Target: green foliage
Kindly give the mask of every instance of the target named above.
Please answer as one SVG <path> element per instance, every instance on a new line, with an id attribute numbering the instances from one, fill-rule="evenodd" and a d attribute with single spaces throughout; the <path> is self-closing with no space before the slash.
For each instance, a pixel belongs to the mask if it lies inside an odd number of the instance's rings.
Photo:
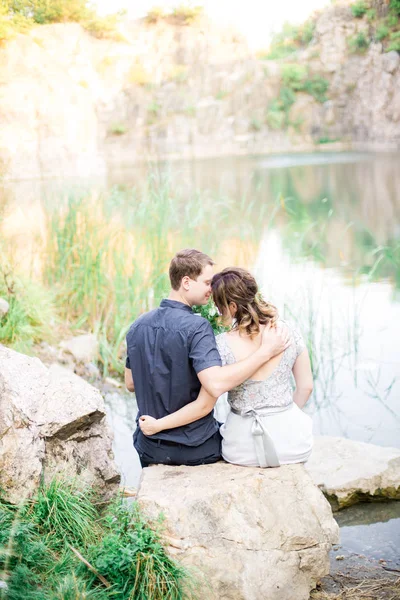
<path id="1" fill-rule="evenodd" d="M 0 269 L 0 296 L 9 302 L 9 311 L 0 320 L 0 343 L 7 344 L 19 351 L 29 353 L 33 344 L 45 340 L 51 340 L 53 336 L 53 328 L 56 321 L 55 298 L 53 293 L 40 284 L 18 277 L 11 266 L 4 264 Z"/>
<path id="2" fill-rule="evenodd" d="M 376 9 L 372 8 L 366 12 L 367 19 L 371 22 L 375 21 L 377 14 Z"/>
<path id="3" fill-rule="evenodd" d="M 225 90 L 219 90 L 216 95 L 215 98 L 217 100 L 222 100 L 229 95 L 229 94 L 230 93 Z"/>
<path id="4" fill-rule="evenodd" d="M 359 18 L 360 18 L 367 12 L 368 8 L 368 4 L 363 0 L 358 0 L 357 2 L 350 6 L 351 10 L 351 11 L 354 17 Z"/>
<path id="5" fill-rule="evenodd" d="M 78 547 L 87 545 L 95 540 L 98 514 L 94 504 L 95 499 L 93 491 L 88 490 L 82 491 L 76 482 L 53 479 L 49 485 L 40 488 L 34 501 L 27 504 L 25 517 L 38 527 L 44 536 L 49 536 L 49 542 L 53 548 L 60 549 L 68 543 Z"/>
<path id="6" fill-rule="evenodd" d="M 279 97 L 271 103 L 267 112 L 267 123 L 274 129 L 278 129 L 289 126 L 289 112 L 291 107 L 295 101 L 295 93 L 289 87 L 282 87 L 279 94 Z"/>
<path id="7" fill-rule="evenodd" d="M 2 0 L 0 11 L 0 40 L 10 38 L 14 33 L 23 31 L 35 24 L 44 24 L 60 22 L 77 22 L 82 24 L 89 32 L 97 37 L 118 37 L 116 26 L 121 13 L 119 13 L 105 17 L 99 17 L 91 6 L 89 0 Z"/>
<path id="8" fill-rule="evenodd" d="M 218 312 L 217 308 L 212 299 L 210 299 L 207 305 L 201 306 L 193 306 L 193 312 L 200 315 L 209 321 L 216 335 L 225 331 L 228 329 L 221 324 L 221 319 Z"/>
<path id="9" fill-rule="evenodd" d="M 385 25 L 382 23 L 378 25 L 375 36 L 378 41 L 381 41 L 386 38 L 389 34 L 389 28 Z"/>
<path id="10" fill-rule="evenodd" d="M 311 41 L 313 37 L 315 29 L 315 25 L 316 25 L 314 20 L 308 20 L 298 27 L 297 33 L 295 37 L 296 41 L 299 41 L 303 45 L 308 45 Z"/>
<path id="11" fill-rule="evenodd" d="M 281 69 L 282 81 L 285 88 L 294 92 L 302 91 L 311 95 L 318 101 L 322 103 L 327 100 L 326 93 L 329 87 L 329 81 L 318 74 L 309 77 L 307 67 L 296 64 L 288 63 L 283 65 Z"/>
<path id="12" fill-rule="evenodd" d="M 185 25 L 189 25 L 197 21 L 202 15 L 204 11 L 202 6 L 192 6 L 188 4 L 181 4 L 173 9 L 171 14 L 173 21 L 178 24 Z"/>
<path id="13" fill-rule="evenodd" d="M 110 133 L 117 136 L 125 134 L 127 132 L 127 128 L 126 125 L 119 123 L 115 123 L 117 124 L 112 125 L 110 129 Z"/>
<path id="14" fill-rule="evenodd" d="M 174 561 L 165 551 L 161 543 L 161 521 L 152 524 L 152 529 L 135 503 L 131 508 L 118 499 L 108 509 L 103 519 L 103 523 L 105 534 L 99 543 L 92 545 L 88 548 L 88 554 L 89 562 L 111 583 L 114 594 L 121 598 L 135 598 L 135 600 L 163 600 L 167 598 L 174 600 L 180 600 L 184 598 L 194 597 L 193 585 L 190 591 L 188 572 L 184 567 Z"/>
<path id="15" fill-rule="evenodd" d="M 162 20 L 166 17 L 166 13 L 162 7 L 155 7 L 150 10 L 147 13 L 145 17 L 146 22 L 150 24 L 155 24 Z"/>
<path id="16" fill-rule="evenodd" d="M 80 488 L 77 483 L 57 480 L 41 488 L 36 496 L 18 507 L 0 500 L 0 579 L 8 582 L 7 597 L 0 589 L 0 598 L 10 600 L 104 600 L 116 598 L 122 600 L 169 599 L 174 600 L 196 599 L 195 584 L 188 570 L 173 560 L 165 551 L 161 542 L 161 522 L 152 524 L 146 520 L 136 504 L 128 505 L 118 496 L 100 513 L 100 506 L 92 492 Z M 79 559 L 74 549 L 92 565 L 92 571 Z M 93 567 L 109 585 L 108 589 L 101 582 Z"/>
<path id="17" fill-rule="evenodd" d="M 253 117 L 250 121 L 250 129 L 255 132 L 257 132 L 261 130 L 262 129 L 262 125 L 261 121 L 257 118 Z"/>
<path id="18" fill-rule="evenodd" d="M 147 120 L 147 124 L 150 125 L 154 124 L 157 120 L 162 107 L 161 106 L 158 102 L 154 101 L 153 100 L 149 106 L 148 105 L 147 112 L 148 113 Z"/>
<path id="19" fill-rule="evenodd" d="M 366 52 L 369 47 L 370 43 L 366 36 L 364 32 L 360 32 L 349 39 L 349 45 L 351 53 L 359 53 L 361 54 Z"/>
<path id="20" fill-rule="evenodd" d="M 277 60 L 285 58 L 291 55 L 296 52 L 297 48 L 293 43 L 282 42 L 274 45 L 272 43 L 269 52 L 263 57 L 267 60 Z"/>
<path id="21" fill-rule="evenodd" d="M 278 107 L 273 103 L 267 112 L 266 120 L 268 125 L 273 129 L 279 130 L 283 128 L 285 124 L 285 115 L 283 111 Z"/>
<path id="22" fill-rule="evenodd" d="M 283 26 L 281 31 L 273 35 L 269 51 L 262 58 L 269 60 L 276 60 L 288 57 L 300 48 L 308 45 L 311 41 L 313 37 L 315 29 L 315 22 L 312 18 L 301 25 L 297 26 L 286 23 Z"/>
<path id="23" fill-rule="evenodd" d="M 327 100 L 326 92 L 328 91 L 329 85 L 329 81 L 321 76 L 319 75 L 315 75 L 305 81 L 303 90 L 313 96 L 317 101 L 322 103 Z"/>
<path id="24" fill-rule="evenodd" d="M 297 64 L 288 63 L 282 65 L 281 70 L 281 74 L 283 85 L 288 88 L 294 91 L 299 91 L 303 90 L 305 80 L 307 76 L 307 67 L 303 65 Z"/>
<path id="25" fill-rule="evenodd" d="M 321 136 L 317 141 L 318 144 L 324 144 L 333 143 L 339 140 L 337 139 L 339 138 L 331 138 L 327 136 Z"/>
<path id="26" fill-rule="evenodd" d="M 400 0 L 390 0 L 389 5 L 389 7 L 392 13 L 398 16 L 400 16 Z"/>
<path id="27" fill-rule="evenodd" d="M 387 48 L 387 51 L 395 51 L 400 52 L 400 31 L 396 32 L 392 32 L 390 35 L 389 40 L 389 44 Z"/>
<path id="28" fill-rule="evenodd" d="M 394 12 L 390 12 L 386 18 L 386 21 L 389 27 L 391 28 L 395 28 L 399 26 L 399 16 Z"/>

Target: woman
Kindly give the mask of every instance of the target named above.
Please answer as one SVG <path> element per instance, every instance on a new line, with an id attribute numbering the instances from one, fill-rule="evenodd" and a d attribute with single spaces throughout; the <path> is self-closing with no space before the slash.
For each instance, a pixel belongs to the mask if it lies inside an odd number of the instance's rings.
<path id="1" fill-rule="evenodd" d="M 312 376 L 309 357 L 301 336 L 285 322 L 289 329 L 292 343 L 286 350 L 266 363 L 249 379 L 228 393 L 229 413 L 220 430 L 222 437 L 222 456 L 227 462 L 248 466 L 270 467 L 307 461 L 312 449 L 312 420 L 301 410 L 312 392 Z M 256 281 L 248 271 L 237 267 L 225 269 L 213 277 L 212 284 L 213 299 L 222 317 L 222 322 L 231 327 L 230 331 L 218 335 L 216 340 L 223 364 L 231 364 L 247 357 L 260 346 L 262 333 L 265 327 L 275 327 L 280 325 L 276 308 L 259 297 Z M 143 434 L 149 435 L 194 421 L 202 417 L 211 397 L 202 389 L 197 399 L 177 412 L 158 420 L 146 415 L 141 416 L 139 423 Z M 294 393 L 292 387 L 292 372 L 296 386 Z"/>

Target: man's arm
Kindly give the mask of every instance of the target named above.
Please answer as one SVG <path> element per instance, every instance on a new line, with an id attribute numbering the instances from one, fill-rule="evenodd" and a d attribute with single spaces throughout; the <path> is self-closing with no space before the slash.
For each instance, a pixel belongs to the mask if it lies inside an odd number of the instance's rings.
<path id="1" fill-rule="evenodd" d="M 213 397 L 217 397 L 239 385 L 247 379 L 264 364 L 273 357 L 283 352 L 291 344 L 289 332 L 286 327 L 272 327 L 268 324 L 263 331 L 260 348 L 247 358 L 233 364 L 221 367 L 215 366 L 207 368 L 197 373 L 199 379 L 202 385 L 209 394 Z"/>
<path id="2" fill-rule="evenodd" d="M 131 392 L 134 392 L 135 389 L 132 374 L 132 372 L 130 368 L 125 367 L 125 371 L 124 376 L 126 389 Z"/>

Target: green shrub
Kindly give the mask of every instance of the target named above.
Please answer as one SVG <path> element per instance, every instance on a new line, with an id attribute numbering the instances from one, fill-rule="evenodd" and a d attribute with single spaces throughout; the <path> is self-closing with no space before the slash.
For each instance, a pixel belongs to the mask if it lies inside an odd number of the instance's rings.
<path id="1" fill-rule="evenodd" d="M 324 102 L 327 100 L 326 93 L 329 87 L 329 81 L 318 74 L 308 78 L 308 71 L 306 67 L 302 65 L 292 64 L 284 64 L 281 69 L 282 81 L 285 88 L 294 92 L 303 91 L 313 96 L 318 102 Z"/>
<path id="2" fill-rule="evenodd" d="M 326 101 L 327 99 L 326 93 L 329 87 L 329 81 L 319 75 L 314 75 L 314 76 L 306 80 L 304 84 L 304 91 L 308 93 L 314 97 L 317 101 L 322 103 Z"/>
<path id="3" fill-rule="evenodd" d="M 167 598 L 174 600 L 193 597 L 193 585 L 191 586 L 186 568 L 173 560 L 170 555 L 166 553 L 161 543 L 161 519 L 157 523 L 153 523 L 151 527 L 140 511 L 136 503 L 129 507 L 118 498 L 109 508 L 102 521 L 105 533 L 100 542 L 89 546 L 87 554 L 90 563 L 111 583 L 113 591 L 122 599 L 135 598 L 135 600 L 163 600 Z M 91 578 L 95 583 L 95 575 Z"/>
<path id="4" fill-rule="evenodd" d="M 389 32 L 389 28 L 385 25 L 382 23 L 380 23 L 377 28 L 375 36 L 378 41 L 380 41 L 384 39 L 388 36 Z"/>
<path id="5" fill-rule="evenodd" d="M 396 15 L 400 16 L 400 0 L 390 0 L 389 5 L 391 11 Z"/>
<path id="6" fill-rule="evenodd" d="M 189 25 L 197 21 L 202 15 L 204 11 L 202 6 L 191 6 L 183 4 L 172 10 L 171 16 L 174 23 L 185 25 Z"/>
<path id="7" fill-rule="evenodd" d="M 282 81 L 284 86 L 293 90 L 294 91 L 299 91 L 303 90 L 304 86 L 304 82 L 307 76 L 307 69 L 304 65 L 294 64 L 289 63 L 287 64 L 283 64 L 281 68 L 281 73 Z"/>
<path id="8" fill-rule="evenodd" d="M 298 27 L 297 33 L 295 37 L 296 41 L 303 45 L 308 45 L 311 41 L 313 37 L 315 29 L 316 24 L 314 20 L 309 20 L 305 22 L 305 23 Z"/>
<path id="9" fill-rule="evenodd" d="M 0 40 L 10 38 L 15 32 L 26 30 L 30 25 L 63 22 L 77 22 L 82 24 L 89 32 L 97 37 L 119 37 L 115 27 L 121 14 L 117 13 L 106 17 L 99 17 L 88 0 L 2 0 L 0 10 Z"/>
<path id="10" fill-rule="evenodd" d="M 53 337 L 53 329 L 57 319 L 55 305 L 55 295 L 39 283 L 27 281 L 11 271 L 7 273 L 0 268 L 0 296 L 7 300 L 9 304 L 9 311 L 0 320 L 0 343 L 12 346 L 16 350 L 28 353 L 33 344 L 46 340 L 50 342 Z"/>
<path id="11" fill-rule="evenodd" d="M 222 90 L 218 91 L 215 97 L 216 100 L 222 100 L 229 95 L 229 92 L 225 90 Z"/>
<path id="12" fill-rule="evenodd" d="M 75 483 L 56 480 L 40 489 L 34 498 L 19 506 L 13 506 L 0 499 L 0 570 L 7 583 L 7 600 L 105 600 L 117 597 L 121 600 L 160 600 L 168 598 L 172 600 L 194 600 L 201 597 L 196 592 L 196 582 L 188 570 L 171 558 L 162 545 L 161 520 L 151 524 L 143 515 L 136 504 L 128 505 L 119 496 L 106 506 L 98 503 L 93 493 L 87 489 L 82 489 Z"/>
<path id="13" fill-rule="evenodd" d="M 269 126 L 273 129 L 283 129 L 285 122 L 285 114 L 282 110 L 278 109 L 270 108 L 267 113 L 266 121 Z"/>
<path id="14" fill-rule="evenodd" d="M 322 145 L 325 144 L 332 143 L 338 141 L 338 138 L 331 138 L 327 136 L 321 136 L 317 141 L 317 143 Z"/>
<path id="15" fill-rule="evenodd" d="M 395 51 L 400 52 L 400 31 L 396 31 L 398 32 L 392 32 L 390 35 L 389 40 L 389 44 L 387 48 L 387 51 Z"/>
<path id="16" fill-rule="evenodd" d="M 260 120 L 256 118 L 253 117 L 250 121 L 250 129 L 255 132 L 257 132 L 261 130 L 262 128 L 262 124 Z"/>
<path id="17" fill-rule="evenodd" d="M 119 136 L 125 134 L 127 131 L 127 127 L 123 124 L 120 123 L 112 125 L 109 131 L 111 134 Z"/>
<path id="18" fill-rule="evenodd" d="M 154 24 L 165 18 L 166 14 L 163 8 L 159 7 L 154 7 L 154 8 L 148 11 L 145 17 L 146 22 L 150 24 Z"/>
<path id="19" fill-rule="evenodd" d="M 373 22 L 376 18 L 377 14 L 376 9 L 372 8 L 368 10 L 366 14 L 367 18 L 370 22 Z"/>
<path id="20" fill-rule="evenodd" d="M 296 52 L 297 48 L 293 43 L 282 42 L 282 43 L 271 45 L 270 49 L 264 58 L 267 60 L 278 60 L 287 57 Z"/>
<path id="21" fill-rule="evenodd" d="M 367 3 L 363 0 L 359 0 L 351 6 L 351 11 L 354 17 L 359 18 L 360 18 L 367 12 L 368 8 L 368 7 Z"/>
<path id="22" fill-rule="evenodd" d="M 393 11 L 391 12 L 390 12 L 386 18 L 387 25 L 391 28 L 394 28 L 399 26 L 399 14 Z"/>
<path id="23" fill-rule="evenodd" d="M 369 46 L 369 41 L 364 33 L 360 32 L 354 36 L 349 39 L 349 45 L 351 53 L 361 53 L 361 54 L 366 52 Z"/>

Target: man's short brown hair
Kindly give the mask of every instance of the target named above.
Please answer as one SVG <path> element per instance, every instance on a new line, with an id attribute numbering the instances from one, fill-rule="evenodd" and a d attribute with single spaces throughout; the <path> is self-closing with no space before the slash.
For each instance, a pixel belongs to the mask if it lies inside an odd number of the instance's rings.
<path id="1" fill-rule="evenodd" d="M 209 256 L 195 249 L 183 249 L 175 255 L 170 264 L 169 271 L 169 275 L 172 289 L 178 290 L 181 284 L 183 277 L 187 276 L 194 280 L 201 274 L 206 265 L 213 265 L 215 264 Z"/>

